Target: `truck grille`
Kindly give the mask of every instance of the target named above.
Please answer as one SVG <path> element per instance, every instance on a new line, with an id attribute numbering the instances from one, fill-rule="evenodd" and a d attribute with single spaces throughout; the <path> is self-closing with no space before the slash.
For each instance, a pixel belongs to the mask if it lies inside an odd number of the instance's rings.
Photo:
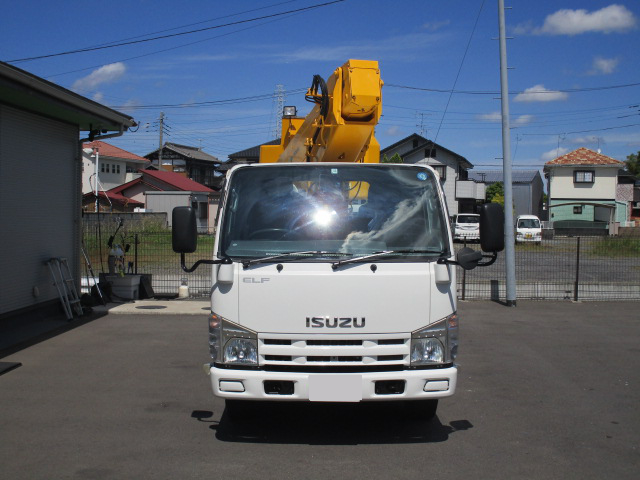
<path id="1" fill-rule="evenodd" d="M 356 337 L 347 335 L 316 335 L 312 336 L 297 334 L 264 334 L 259 334 L 258 342 L 259 362 L 261 366 L 270 367 L 285 367 L 295 371 L 297 366 L 302 370 L 309 367 L 321 367 L 325 370 L 338 369 L 346 367 L 400 367 L 409 365 L 410 343 L 410 334 L 379 334 L 365 335 Z"/>

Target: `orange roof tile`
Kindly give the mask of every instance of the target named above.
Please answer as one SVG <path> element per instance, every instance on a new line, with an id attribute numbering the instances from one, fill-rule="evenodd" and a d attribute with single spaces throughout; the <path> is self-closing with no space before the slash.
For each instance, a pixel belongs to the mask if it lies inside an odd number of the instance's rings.
<path id="1" fill-rule="evenodd" d="M 139 156 L 132 153 L 109 144 L 101 141 L 94 141 L 92 142 L 83 144 L 83 148 L 91 148 L 98 147 L 100 156 L 105 156 L 115 158 L 133 160 L 142 161 L 147 164 L 151 162 L 147 159 Z"/>
<path id="2" fill-rule="evenodd" d="M 545 165 L 614 165 L 620 167 L 624 165 L 624 162 L 619 161 L 607 156 L 586 148 L 582 147 L 545 163 Z"/>

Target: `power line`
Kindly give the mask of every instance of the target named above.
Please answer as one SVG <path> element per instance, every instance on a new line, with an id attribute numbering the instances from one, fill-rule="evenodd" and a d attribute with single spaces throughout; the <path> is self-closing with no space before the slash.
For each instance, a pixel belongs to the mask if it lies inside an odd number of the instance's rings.
<path id="1" fill-rule="evenodd" d="M 453 87 L 450 92 L 446 105 L 437 130 L 435 135 L 434 142 L 437 142 L 438 136 L 441 128 L 454 92 L 465 60 L 472 40 L 483 8 L 484 6 L 485 0 L 483 0 L 479 10 L 469 38 L 454 81 Z"/>
<path id="2" fill-rule="evenodd" d="M 594 87 L 546 90 L 527 90 L 526 94 L 552 94 L 560 92 L 561 93 L 574 93 L 596 91 L 615 89 L 640 86 L 640 81 L 639 83 Z M 385 83 L 385 87 L 390 87 L 438 93 L 451 93 L 473 95 L 500 95 L 500 92 L 496 91 L 480 91 L 458 90 L 453 89 L 449 90 L 409 86 L 389 83 Z M 516 92 L 510 91 L 508 95 L 517 95 L 525 92 L 520 91 Z"/>
<path id="3" fill-rule="evenodd" d="M 162 35 L 145 39 L 135 40 L 105 45 L 72 50 L 43 55 L 11 60 L 8 60 L 7 63 L 17 63 L 78 53 L 81 53 L 118 47 L 148 42 L 180 36 L 188 35 L 205 31 L 236 25 L 257 21 L 289 14 L 306 11 L 319 8 L 346 1 L 347 0 L 335 0 L 306 7 L 244 20 L 197 29 L 172 34 Z"/>
<path id="4" fill-rule="evenodd" d="M 587 133 L 592 132 L 612 130 L 631 127 L 636 126 L 640 126 L 640 123 L 631 124 L 612 127 L 608 127 L 597 129 L 584 130 L 567 132 L 553 133 L 520 133 L 520 135 L 533 136 L 552 136 L 573 134 L 580 133 Z"/>
<path id="5" fill-rule="evenodd" d="M 137 109 L 178 108 L 187 108 L 208 106 L 215 105 L 225 105 L 250 102 L 269 99 L 270 101 L 273 97 L 273 93 L 264 94 L 237 98 L 187 103 L 169 104 L 160 104 L 138 105 L 134 107 Z M 302 88 L 284 92 L 282 93 L 294 95 L 300 93 L 306 92 L 306 89 Z M 110 108 L 117 109 L 125 108 L 127 106 L 114 106 Z"/>

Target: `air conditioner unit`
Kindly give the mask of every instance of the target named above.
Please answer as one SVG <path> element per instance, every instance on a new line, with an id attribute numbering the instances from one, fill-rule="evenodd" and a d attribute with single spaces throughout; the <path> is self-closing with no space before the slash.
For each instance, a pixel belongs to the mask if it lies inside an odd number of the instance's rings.
<path id="1" fill-rule="evenodd" d="M 640 208 L 640 202 L 633 202 L 632 204 L 632 208 L 636 208 L 636 209 Z"/>

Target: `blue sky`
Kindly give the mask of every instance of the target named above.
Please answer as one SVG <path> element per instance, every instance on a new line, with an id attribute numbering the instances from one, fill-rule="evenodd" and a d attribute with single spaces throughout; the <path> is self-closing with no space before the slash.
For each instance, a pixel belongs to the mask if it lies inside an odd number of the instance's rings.
<path id="1" fill-rule="evenodd" d="M 165 141 L 197 146 L 223 160 L 228 154 L 271 140 L 275 117 L 273 95 L 277 85 L 284 85 L 287 105 L 296 105 L 303 114 L 311 108 L 301 94 L 316 73 L 326 77 L 349 58 L 379 60 L 383 81 L 383 116 L 375 134 L 383 148 L 413 133 L 419 133 L 466 157 L 478 169 L 500 168 L 502 152 L 501 135 L 497 0 L 348 0 L 308 10 L 279 14 L 324 3 L 331 0 L 198 1 L 134 0 L 120 4 L 71 1 L 49 2 L 22 0 L 0 18 L 0 59 L 132 116 L 140 123 L 140 129 L 108 142 L 142 156 L 158 146 L 157 118 L 164 111 L 168 132 Z M 506 13 L 508 45 L 512 156 L 514 168 L 540 168 L 545 161 L 584 145 L 620 160 L 640 149 L 640 3 L 636 1 L 557 0 L 513 1 Z M 30 60 L 22 59 L 111 44 L 137 42 L 122 46 Z M 208 30 L 149 41 L 137 41 L 199 29 Z"/>

